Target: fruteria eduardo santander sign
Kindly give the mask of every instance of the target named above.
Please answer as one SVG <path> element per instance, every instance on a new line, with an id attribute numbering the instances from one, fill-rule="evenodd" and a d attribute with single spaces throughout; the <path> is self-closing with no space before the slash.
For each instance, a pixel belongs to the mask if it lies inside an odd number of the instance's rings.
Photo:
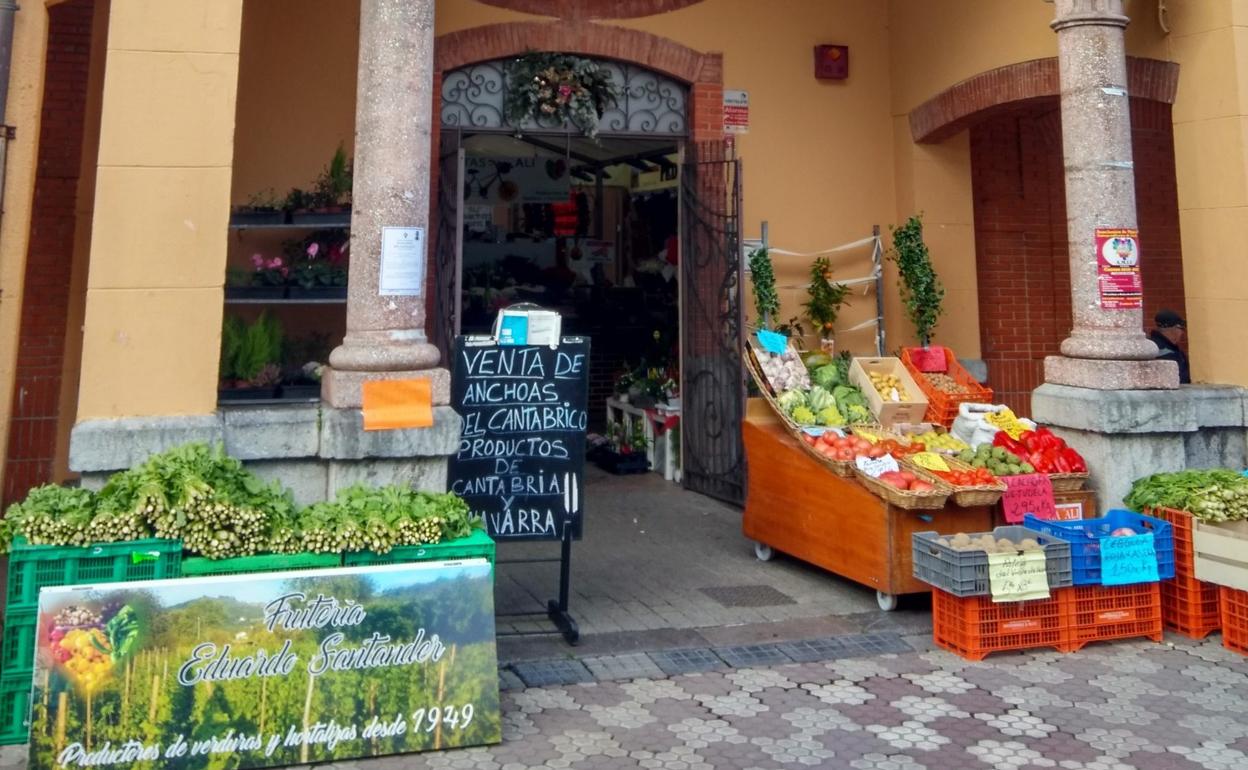
<path id="1" fill-rule="evenodd" d="M 41 593 L 31 717 L 30 767 L 36 770 L 83 767 L 130 768 L 260 768 L 372 757 L 500 742 L 501 732 L 491 566 L 485 559 L 106 585 L 89 588 L 46 589 Z"/>

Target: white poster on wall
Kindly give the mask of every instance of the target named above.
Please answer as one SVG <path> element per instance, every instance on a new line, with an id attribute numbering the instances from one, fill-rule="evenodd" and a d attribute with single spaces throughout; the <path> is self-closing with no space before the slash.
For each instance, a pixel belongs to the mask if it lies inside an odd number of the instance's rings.
<path id="1" fill-rule="evenodd" d="M 467 156 L 465 170 L 465 202 L 468 206 L 488 204 L 535 203 L 567 202 L 569 198 L 571 182 L 568 163 L 564 158 Z"/>
<path id="2" fill-rule="evenodd" d="M 419 296 L 423 294 L 426 256 L 425 229 L 420 227 L 383 227 L 379 294 L 383 296 Z"/>

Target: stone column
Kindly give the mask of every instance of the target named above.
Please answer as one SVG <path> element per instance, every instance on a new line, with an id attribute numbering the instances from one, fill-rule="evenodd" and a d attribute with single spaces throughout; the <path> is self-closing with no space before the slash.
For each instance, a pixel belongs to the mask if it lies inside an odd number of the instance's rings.
<path id="1" fill-rule="evenodd" d="M 1178 387 L 1177 364 L 1153 360 L 1158 349 L 1143 333 L 1141 309 L 1103 309 L 1100 304 L 1095 236 L 1096 228 L 1133 228 L 1137 227 L 1124 30 L 1129 21 L 1123 10 L 1123 0 L 1055 0 L 1056 18 L 1052 25 L 1058 37 L 1070 270 L 1074 329 L 1061 346 L 1062 355 L 1046 359 L 1045 380 L 1051 383 L 1108 390 L 1165 389 Z M 1148 243 L 1141 244 L 1142 261 L 1147 259 Z"/>
<path id="2" fill-rule="evenodd" d="M 324 381 L 325 400 L 335 408 L 359 408 L 362 384 L 366 380 L 432 377 L 435 404 L 449 403 L 449 376 L 445 369 L 435 369 L 441 356 L 425 335 L 425 296 L 381 296 L 380 291 L 382 227 L 424 227 L 427 244 L 430 206 L 431 115 L 434 35 L 434 0 L 361 0 L 355 155 L 347 329 L 343 344 L 333 351 Z"/>

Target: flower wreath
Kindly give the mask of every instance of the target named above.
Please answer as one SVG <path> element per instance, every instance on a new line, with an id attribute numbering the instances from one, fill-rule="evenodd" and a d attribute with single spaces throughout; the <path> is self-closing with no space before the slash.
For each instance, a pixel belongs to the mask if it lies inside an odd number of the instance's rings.
<path id="1" fill-rule="evenodd" d="M 546 127 L 570 123 L 591 138 L 597 134 L 599 121 L 605 111 L 616 104 L 621 94 L 619 87 L 611 81 L 609 72 L 593 60 L 566 54 L 531 52 L 509 63 L 507 70 L 509 86 L 505 101 L 505 110 L 508 121 L 518 127 L 528 119 Z"/>

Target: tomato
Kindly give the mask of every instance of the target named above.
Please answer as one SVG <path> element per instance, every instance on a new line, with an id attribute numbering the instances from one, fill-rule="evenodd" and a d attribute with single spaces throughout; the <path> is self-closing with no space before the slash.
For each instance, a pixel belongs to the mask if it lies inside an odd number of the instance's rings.
<path id="1" fill-rule="evenodd" d="M 817 438 L 809 434 L 803 433 L 802 437 L 803 441 L 809 445 L 814 446 L 818 442 Z"/>
<path id="2" fill-rule="evenodd" d="M 822 434 L 819 439 L 822 443 L 827 444 L 833 444 L 838 437 L 832 432 L 829 431 Z"/>
<path id="3" fill-rule="evenodd" d="M 889 453 L 881 446 L 872 446 L 866 452 L 868 458 L 877 459 Z"/>
<path id="4" fill-rule="evenodd" d="M 935 489 L 934 485 L 922 480 L 915 480 L 910 486 L 910 490 L 914 492 L 931 492 Z"/>
<path id="5" fill-rule="evenodd" d="M 911 483 L 917 480 L 917 476 L 913 472 L 907 471 L 901 471 L 901 476 L 907 483 Z"/>
<path id="6" fill-rule="evenodd" d="M 844 462 L 852 462 L 855 456 L 853 450 L 847 447 L 843 447 L 843 448 L 836 450 L 835 457 L 836 460 Z"/>

